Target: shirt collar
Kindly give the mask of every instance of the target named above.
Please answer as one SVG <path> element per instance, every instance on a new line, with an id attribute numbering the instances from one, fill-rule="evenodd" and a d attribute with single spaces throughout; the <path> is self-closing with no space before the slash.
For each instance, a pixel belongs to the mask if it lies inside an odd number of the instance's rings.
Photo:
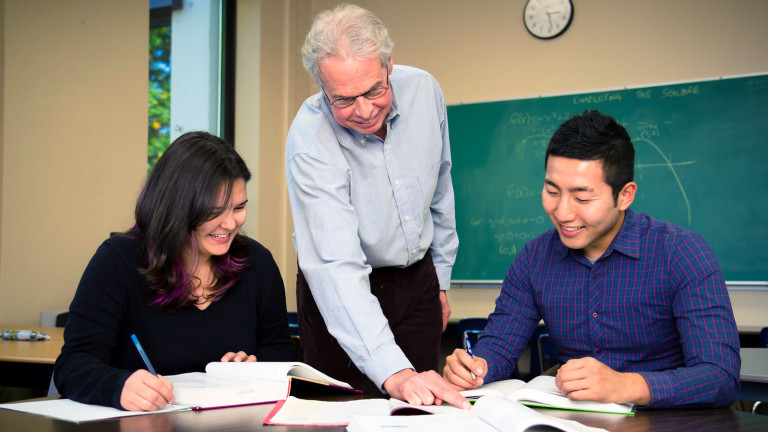
<path id="1" fill-rule="evenodd" d="M 625 214 L 622 226 L 604 254 L 607 258 L 614 250 L 627 256 L 634 258 L 639 258 L 640 254 L 640 249 L 638 239 L 642 228 L 639 224 L 639 219 L 636 213 L 628 208 L 625 212 Z M 562 259 L 570 255 L 575 259 L 582 259 L 586 261 L 582 251 L 570 249 L 564 245 L 555 230 L 555 239 L 554 253 Z"/>
<path id="2" fill-rule="evenodd" d="M 390 79 L 389 81 L 390 85 L 390 89 L 392 100 L 392 104 L 386 121 L 388 123 L 392 121 L 399 116 L 399 112 L 398 105 L 399 107 L 398 99 L 397 95 L 395 91 L 395 84 L 392 80 L 390 74 Z"/>
<path id="3" fill-rule="evenodd" d="M 614 250 L 633 258 L 639 258 L 640 254 L 640 246 L 637 240 L 640 234 L 641 227 L 639 225 L 640 221 L 637 214 L 628 208 L 625 212 L 624 220 L 620 230 L 609 246 L 607 253 L 609 254 Z"/>

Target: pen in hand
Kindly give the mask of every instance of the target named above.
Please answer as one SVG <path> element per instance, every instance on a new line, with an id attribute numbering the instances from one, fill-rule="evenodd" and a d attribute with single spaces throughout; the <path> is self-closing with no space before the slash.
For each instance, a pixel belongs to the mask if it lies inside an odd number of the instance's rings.
<path id="1" fill-rule="evenodd" d="M 467 334 L 465 334 L 465 337 L 464 342 L 467 354 L 472 358 L 474 358 L 471 348 L 471 344 L 469 338 Z M 476 379 L 476 375 L 474 372 L 470 371 L 473 379 Z"/>
<path id="2" fill-rule="evenodd" d="M 157 376 L 157 374 L 141 344 L 135 334 L 131 334 L 131 338 L 139 354 L 147 368 L 147 369 L 152 375 Z M 175 406 L 170 401 L 171 406 Z"/>

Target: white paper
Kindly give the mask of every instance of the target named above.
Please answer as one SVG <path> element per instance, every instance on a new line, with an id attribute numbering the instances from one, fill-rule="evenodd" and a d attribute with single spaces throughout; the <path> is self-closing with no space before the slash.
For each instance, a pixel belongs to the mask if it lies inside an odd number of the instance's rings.
<path id="1" fill-rule="evenodd" d="M 0 404 L 0 408 L 41 415 L 63 420 L 74 422 L 80 422 L 122 417 L 153 414 L 172 411 L 182 411 L 189 410 L 189 407 L 173 406 L 169 405 L 164 409 L 146 412 L 126 411 L 106 406 L 83 404 L 67 399 L 41 400 L 40 401 Z"/>
<path id="2" fill-rule="evenodd" d="M 351 432 L 434 432 L 438 431 L 443 432 L 449 431 L 466 432 L 498 432 L 497 430 L 477 417 L 459 414 L 441 414 L 439 415 L 411 416 L 365 416 L 353 417 L 346 431 Z"/>

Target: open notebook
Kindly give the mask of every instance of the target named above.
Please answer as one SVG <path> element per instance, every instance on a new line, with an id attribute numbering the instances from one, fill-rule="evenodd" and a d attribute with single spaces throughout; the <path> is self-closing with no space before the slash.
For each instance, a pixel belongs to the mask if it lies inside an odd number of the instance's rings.
<path id="1" fill-rule="evenodd" d="M 575 401 L 565 397 L 555 384 L 555 376 L 537 376 L 527 383 L 523 381 L 514 379 L 499 381 L 461 392 L 467 399 L 474 400 L 489 395 L 501 396 L 525 405 L 570 410 L 634 415 L 634 404 L 622 404 L 587 401 Z"/>

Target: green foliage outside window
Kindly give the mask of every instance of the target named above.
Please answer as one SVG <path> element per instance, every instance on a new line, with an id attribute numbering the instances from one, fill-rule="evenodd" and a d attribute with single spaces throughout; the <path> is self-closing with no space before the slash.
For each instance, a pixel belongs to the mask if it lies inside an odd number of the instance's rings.
<path id="1" fill-rule="evenodd" d="M 170 88 L 171 66 L 170 60 L 171 44 L 171 27 L 161 27 L 150 30 L 149 63 L 149 99 L 148 122 L 148 170 L 150 170 L 170 143 Z"/>

